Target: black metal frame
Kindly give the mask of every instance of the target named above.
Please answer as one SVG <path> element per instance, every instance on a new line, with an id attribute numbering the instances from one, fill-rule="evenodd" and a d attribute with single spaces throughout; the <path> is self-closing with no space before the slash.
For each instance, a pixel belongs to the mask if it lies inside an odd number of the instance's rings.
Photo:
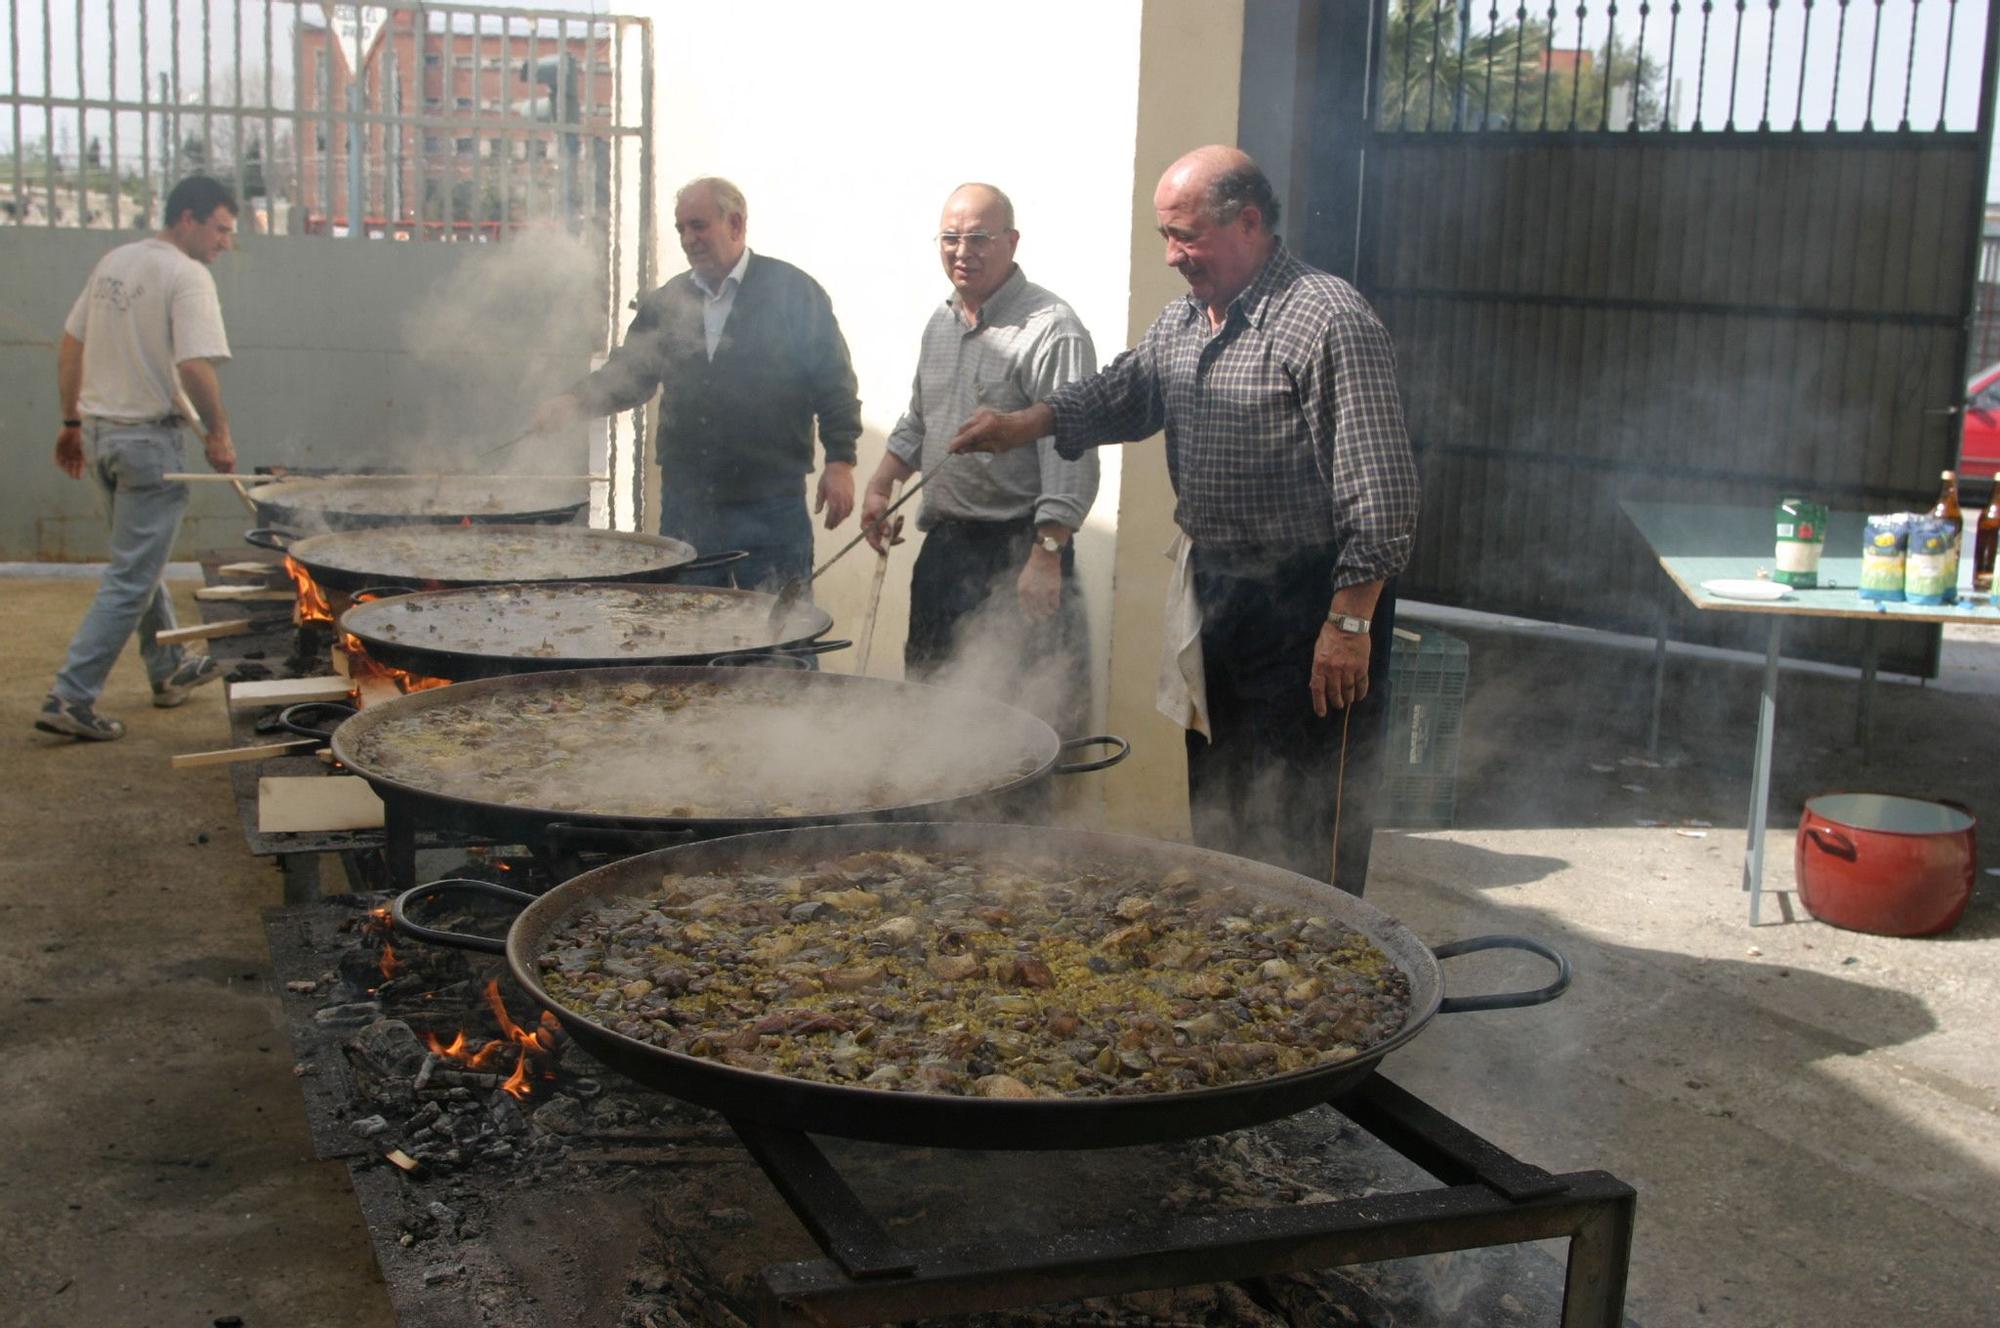
<path id="1" fill-rule="evenodd" d="M 1618 1328 L 1622 1320 L 1636 1211 L 1635 1189 L 1605 1171 L 1553 1174 L 1516 1158 L 1376 1073 L 1330 1105 L 1442 1183 L 1444 1187 L 1246 1212 L 1196 1215 L 1155 1224 L 1125 1224 L 1069 1234 L 1027 1233 L 1013 1241 L 907 1250 L 876 1220 L 817 1146 L 802 1133 L 732 1119 L 739 1137 L 828 1259 L 774 1266 L 762 1270 L 759 1303 L 760 1328 L 828 1328 L 1022 1307 L 1066 1299 L 1227 1281 L 1393 1258 L 1556 1238 L 1570 1240 L 1560 1328 Z"/>

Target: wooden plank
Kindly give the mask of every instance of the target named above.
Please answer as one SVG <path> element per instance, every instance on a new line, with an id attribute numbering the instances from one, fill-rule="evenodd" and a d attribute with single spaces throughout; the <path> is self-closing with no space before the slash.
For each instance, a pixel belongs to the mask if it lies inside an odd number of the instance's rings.
<path id="1" fill-rule="evenodd" d="M 317 744 L 317 739 L 301 737 L 279 742 L 190 753 L 176 754 L 170 757 L 170 768 L 183 769 L 256 760 L 295 753 Z"/>
<path id="2" fill-rule="evenodd" d="M 281 563 L 266 561 L 242 561 L 217 565 L 215 570 L 220 575 L 263 578 L 284 574 Z"/>
<path id="3" fill-rule="evenodd" d="M 172 644 L 194 640 L 208 640 L 246 634 L 259 630 L 258 620 L 245 618 L 197 624 L 165 630 L 157 633 L 156 640 L 162 644 Z"/>
<path id="4" fill-rule="evenodd" d="M 247 586 L 217 586 L 202 586 L 193 593 L 198 601 L 212 602 L 223 601 L 229 602 L 288 603 L 294 601 L 295 593 L 290 587 Z"/>
<path id="5" fill-rule="evenodd" d="M 352 685 L 348 680 L 333 676 L 261 680 L 233 684 L 229 686 L 228 703 L 230 709 L 239 710 L 295 704 L 310 701 L 347 701 L 352 695 Z"/>
<path id="6" fill-rule="evenodd" d="M 258 826 L 260 833 L 307 832 L 380 828 L 383 824 L 383 805 L 364 780 L 354 776 L 265 777 L 258 780 Z"/>

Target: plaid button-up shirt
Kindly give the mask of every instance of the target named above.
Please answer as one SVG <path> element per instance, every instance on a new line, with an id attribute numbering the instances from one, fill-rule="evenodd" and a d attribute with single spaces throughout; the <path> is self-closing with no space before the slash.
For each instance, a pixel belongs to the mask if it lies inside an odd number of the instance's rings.
<path id="1" fill-rule="evenodd" d="M 1230 304 L 1222 328 L 1212 331 L 1206 309 L 1191 295 L 1170 303 L 1140 341 L 1095 376 L 1059 389 L 1047 399 L 1055 414 L 1057 450 L 1071 457 L 1098 443 L 1141 440 L 1164 428 L 1169 473 L 1177 496 L 1176 522 L 1196 545 L 1227 553 L 1286 552 L 1304 547 L 1338 547 L 1333 589 L 1394 576 L 1409 559 L 1419 504 L 1419 482 L 1401 410 L 1391 340 L 1369 305 L 1346 282 L 1300 263 L 1281 244 L 1248 287 Z"/>

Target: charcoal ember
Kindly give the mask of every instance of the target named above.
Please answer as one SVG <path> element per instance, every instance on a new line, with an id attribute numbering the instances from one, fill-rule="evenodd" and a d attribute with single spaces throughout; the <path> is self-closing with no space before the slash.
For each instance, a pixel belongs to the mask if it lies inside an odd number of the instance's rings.
<path id="1" fill-rule="evenodd" d="M 362 1056 L 377 1074 L 413 1077 L 418 1074 L 430 1054 L 407 1023 L 397 1019 L 378 1019 L 359 1030 L 348 1042 L 349 1060 Z"/>
<path id="2" fill-rule="evenodd" d="M 583 1105 L 573 1098 L 560 1095 L 543 1105 L 534 1113 L 533 1120 L 536 1127 L 542 1130 L 563 1135 L 575 1135 L 585 1128 L 585 1111 Z"/>
<path id="3" fill-rule="evenodd" d="M 568 1080 L 564 1086 L 567 1093 L 582 1101 L 588 1102 L 600 1096 L 603 1091 L 603 1085 L 597 1079 L 585 1076 L 577 1076 Z"/>
<path id="4" fill-rule="evenodd" d="M 379 1003 L 371 1001 L 331 1005 L 316 1011 L 314 1015 L 315 1022 L 328 1027 L 351 1027 L 359 1028 L 381 1018 L 384 1010 Z"/>
<path id="5" fill-rule="evenodd" d="M 459 1213 L 441 1201 L 433 1200 L 426 1207 L 426 1213 L 437 1222 L 439 1230 L 456 1232 L 460 1222 Z"/>
<path id="6" fill-rule="evenodd" d="M 592 1124 L 600 1128 L 607 1126 L 626 1127 L 642 1124 L 647 1114 L 629 1098 L 614 1095 L 601 1098 L 590 1105 L 588 1113 Z"/>
<path id="7" fill-rule="evenodd" d="M 266 680 L 272 677 L 272 669 L 262 664 L 246 662 L 239 664 L 224 675 L 224 680 L 233 683 Z"/>
<path id="8" fill-rule="evenodd" d="M 454 1115 L 450 1119 L 449 1131 L 452 1139 L 462 1145 L 475 1143 L 494 1132 L 492 1124 L 482 1110 L 476 1113 L 468 1112 Z"/>
<path id="9" fill-rule="evenodd" d="M 426 1104 L 413 1114 L 408 1123 L 408 1128 L 414 1132 L 426 1129 L 442 1118 L 443 1110 L 439 1103 L 431 1102 Z"/>
<path id="10" fill-rule="evenodd" d="M 349 987 L 357 991 L 375 992 L 383 980 L 380 951 L 370 948 L 356 948 L 346 950 L 341 954 L 337 968 L 339 979 Z"/>
<path id="11" fill-rule="evenodd" d="M 386 1117 L 376 1114 L 351 1120 L 347 1126 L 351 1132 L 362 1138 L 371 1138 L 387 1132 L 390 1127 Z"/>
<path id="12" fill-rule="evenodd" d="M 464 1277 L 466 1270 L 464 1263 L 456 1264 L 436 1264 L 426 1268 L 422 1276 L 424 1286 L 431 1287 L 458 1280 Z"/>
<path id="13" fill-rule="evenodd" d="M 487 1110 L 497 1130 L 504 1134 L 515 1135 L 525 1132 L 528 1127 L 528 1119 L 512 1096 L 503 1092 L 496 1092 L 488 1099 Z"/>

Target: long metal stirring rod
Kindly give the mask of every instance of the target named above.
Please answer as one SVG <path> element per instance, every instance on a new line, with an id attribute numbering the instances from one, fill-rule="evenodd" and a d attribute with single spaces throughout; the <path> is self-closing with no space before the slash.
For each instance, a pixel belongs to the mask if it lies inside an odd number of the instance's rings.
<path id="1" fill-rule="evenodd" d="M 893 513 L 918 493 L 936 471 L 926 471 L 903 492 L 902 496 L 889 505 L 872 525 L 864 525 L 862 532 L 812 571 L 811 580 L 815 581 L 833 565 L 865 540 L 870 529 L 880 529 Z"/>

